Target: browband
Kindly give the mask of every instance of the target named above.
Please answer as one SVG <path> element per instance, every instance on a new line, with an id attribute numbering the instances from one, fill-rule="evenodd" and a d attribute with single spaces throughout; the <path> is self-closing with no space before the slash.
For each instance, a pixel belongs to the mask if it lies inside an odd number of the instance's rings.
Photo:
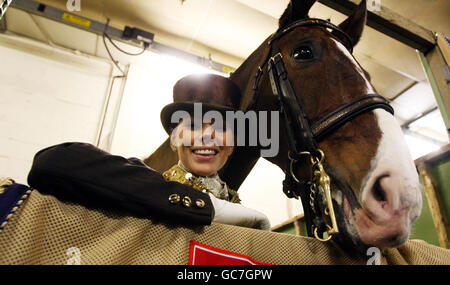
<path id="1" fill-rule="evenodd" d="M 347 48 L 352 54 L 353 48 L 353 43 L 350 37 L 342 29 L 335 25 L 327 21 L 321 19 L 313 18 L 308 19 L 304 19 L 294 22 L 287 27 L 275 33 L 269 40 L 268 45 L 271 45 L 273 41 L 278 39 L 287 33 L 298 27 L 309 26 L 319 26 L 327 28 L 332 30 L 335 34 Z"/>

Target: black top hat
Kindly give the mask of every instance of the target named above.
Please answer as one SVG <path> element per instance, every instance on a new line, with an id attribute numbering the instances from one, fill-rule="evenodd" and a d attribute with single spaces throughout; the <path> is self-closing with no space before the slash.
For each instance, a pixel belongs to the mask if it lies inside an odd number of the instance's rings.
<path id="1" fill-rule="evenodd" d="M 171 118 L 173 113 L 178 110 L 183 110 L 192 114 L 194 110 L 194 103 L 202 103 L 202 113 L 211 110 L 216 110 L 223 113 L 227 111 L 235 111 L 239 109 L 241 96 L 240 91 L 236 84 L 229 79 L 225 77 L 213 74 L 196 74 L 183 77 L 174 85 L 173 94 L 174 103 L 169 104 L 164 107 L 161 112 L 161 121 L 164 128 L 168 134 L 175 128 L 178 123 L 171 123 Z"/>

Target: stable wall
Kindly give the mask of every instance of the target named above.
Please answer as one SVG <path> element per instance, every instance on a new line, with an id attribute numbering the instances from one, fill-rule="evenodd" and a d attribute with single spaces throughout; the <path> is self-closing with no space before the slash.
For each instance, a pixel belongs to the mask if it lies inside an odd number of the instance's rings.
<path id="1" fill-rule="evenodd" d="M 7 176 L 12 177 L 18 182 L 26 184 L 26 177 L 34 155 L 39 150 L 52 145 L 68 141 L 79 141 L 95 143 L 99 129 L 99 124 L 109 84 L 111 71 L 111 64 L 95 58 L 69 53 L 38 42 L 15 36 L 0 34 L 0 172 L 0 176 Z"/>

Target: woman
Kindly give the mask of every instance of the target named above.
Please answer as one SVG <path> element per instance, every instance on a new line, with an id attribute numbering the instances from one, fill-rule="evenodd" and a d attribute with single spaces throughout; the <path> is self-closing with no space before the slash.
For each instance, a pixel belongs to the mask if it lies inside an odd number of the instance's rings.
<path id="1" fill-rule="evenodd" d="M 220 178 L 218 172 L 224 165 L 234 149 L 233 129 L 225 119 L 227 111 L 236 111 L 240 103 L 240 89 L 230 80 L 221 76 L 210 74 L 204 75 L 190 75 L 181 79 L 175 84 L 173 92 L 174 102 L 164 107 L 161 113 L 161 121 L 165 130 L 170 136 L 171 149 L 177 153 L 179 160 L 177 164 L 163 173 L 165 180 L 175 181 L 192 187 L 210 195 L 215 209 L 220 208 L 235 212 L 235 216 L 251 214 L 255 219 L 246 226 L 269 230 L 271 225 L 265 215 L 257 211 L 245 207 L 224 202 L 239 203 L 240 201 L 236 191 L 231 190 Z M 217 222 L 236 224 L 230 220 L 226 219 L 216 212 L 215 219 Z M 174 196 L 173 200 L 178 201 L 178 197 Z"/>
<path id="2" fill-rule="evenodd" d="M 50 194 L 62 200 L 73 202 L 89 207 L 105 210 L 117 210 L 141 217 L 165 220 L 169 222 L 188 225 L 195 224 L 206 225 L 215 222 L 263 229 L 267 230 L 271 227 L 266 216 L 252 209 L 215 197 L 215 187 L 206 187 L 202 190 L 210 189 L 208 194 L 197 190 L 189 186 L 197 187 L 196 182 L 186 185 L 173 181 L 165 181 L 174 179 L 166 176 L 166 180 L 158 173 L 136 158 L 127 159 L 119 156 L 112 155 L 86 143 L 65 143 L 41 150 L 34 157 L 33 164 L 28 176 L 29 185 L 44 194 Z M 182 79 L 174 86 L 174 102 L 165 107 L 161 114 L 162 123 L 166 130 L 175 129 L 178 124 L 171 123 L 171 118 L 175 111 L 184 111 L 186 116 L 184 122 L 188 122 L 190 108 L 194 108 L 194 103 L 202 103 L 206 110 L 231 110 L 239 104 L 239 91 L 229 79 L 212 75 L 206 75 L 202 78 L 195 77 L 195 81 Z M 216 173 L 223 165 L 231 152 L 230 149 L 225 150 L 216 144 L 214 149 L 221 150 L 210 157 L 203 157 L 208 150 L 199 151 L 191 148 L 192 155 L 182 153 L 189 148 L 180 148 L 180 165 L 192 175 L 194 181 L 194 172 L 205 176 L 202 183 L 206 186 L 209 180 L 221 183 Z M 229 191 L 228 200 L 237 201 L 232 191 Z M 201 162 L 192 159 L 197 155 L 203 155 Z M 228 189 L 224 184 L 219 192 Z M 186 139 L 189 132 L 182 132 Z M 184 177 L 191 181 L 185 173 Z"/>
<path id="3" fill-rule="evenodd" d="M 240 202 L 236 191 L 231 190 L 219 177 L 218 172 L 226 162 L 233 150 L 233 146 L 219 144 L 218 141 L 228 138 L 228 141 L 232 140 L 232 131 L 226 126 L 222 129 L 213 129 L 212 123 L 203 123 L 200 128 L 196 128 L 190 121 L 183 120 L 177 127 L 177 131 L 172 132 L 170 141 L 173 142 L 178 140 L 177 136 L 184 134 L 182 140 L 188 139 L 187 144 L 182 142 L 178 143 L 171 143 L 172 150 L 177 153 L 179 159 L 178 163 L 168 170 L 163 173 L 164 178 L 169 181 L 176 181 L 190 186 L 198 190 L 205 192 L 210 193 L 219 199 L 227 200 L 231 202 Z M 205 136 L 212 137 L 208 139 L 209 143 L 205 143 Z"/>
<path id="4" fill-rule="evenodd" d="M 228 188 L 225 182 L 221 180 L 217 173 L 223 166 L 233 151 L 234 144 L 232 127 L 225 122 L 226 111 L 236 110 L 239 103 L 240 95 L 239 89 L 231 80 L 217 75 L 209 74 L 207 75 L 189 75 L 179 80 L 174 87 L 174 103 L 165 106 L 161 113 L 161 119 L 163 126 L 169 135 L 172 150 L 177 152 L 179 160 L 177 164 L 162 174 L 167 180 L 176 181 L 193 187 L 199 190 L 213 194 L 216 198 L 236 202 L 240 201 L 236 192 Z M 205 117 L 208 113 L 216 116 L 210 120 Z M 198 109 L 194 117 L 194 108 L 196 104 Z M 173 117 L 180 118 L 179 123 L 172 119 Z M 177 111 L 179 115 L 175 116 Z"/>

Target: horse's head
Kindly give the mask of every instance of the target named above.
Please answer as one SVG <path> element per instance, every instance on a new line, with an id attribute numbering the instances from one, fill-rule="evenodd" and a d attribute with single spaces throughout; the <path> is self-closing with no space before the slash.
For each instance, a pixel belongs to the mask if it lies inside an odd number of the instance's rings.
<path id="1" fill-rule="evenodd" d="M 340 233 L 336 238 L 343 246 L 347 245 L 361 250 L 369 246 L 376 246 L 382 248 L 397 246 L 405 242 L 409 235 L 411 224 L 420 213 L 422 203 L 418 175 L 399 126 L 393 115 L 382 109 L 375 109 L 357 116 L 318 141 L 319 148 L 325 153 L 324 167 L 330 176 L 333 202 L 337 217 Z M 346 43 L 336 32 L 319 25 L 295 27 L 278 39 L 278 45 L 291 85 L 311 124 L 313 124 L 339 108 L 367 94 L 377 94 L 368 75 L 354 58 Z M 339 26 L 349 37 L 354 46 L 359 41 L 366 21 L 366 1 L 362 1 L 356 11 Z M 306 18 L 314 0 L 292 0 L 279 22 L 281 31 L 296 21 Z M 260 94 L 264 94 L 264 100 L 258 99 L 258 108 L 270 110 L 277 106 L 277 97 L 273 96 L 267 74 L 263 76 L 259 89 Z M 288 148 L 285 135 L 282 134 L 279 155 L 271 160 L 288 172 L 289 167 L 286 163 Z M 301 166 L 294 171 L 301 177 L 305 171 Z"/>

